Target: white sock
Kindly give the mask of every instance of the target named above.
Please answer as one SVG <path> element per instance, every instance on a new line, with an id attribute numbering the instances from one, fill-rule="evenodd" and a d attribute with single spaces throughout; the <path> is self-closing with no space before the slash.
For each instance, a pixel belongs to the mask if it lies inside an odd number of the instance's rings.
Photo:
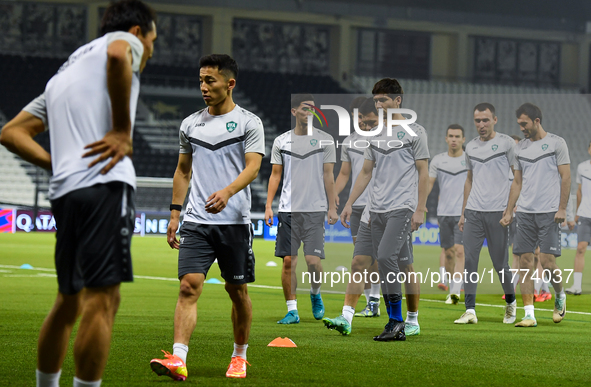
<path id="1" fill-rule="evenodd" d="M 370 291 L 371 289 L 370 296 L 370 297 L 377 298 L 379 301 L 380 297 L 380 289 L 381 285 L 379 283 L 375 284 L 372 283 L 371 286 Z"/>
<path id="2" fill-rule="evenodd" d="M 56 373 L 44 373 L 36 369 L 36 382 L 37 380 L 36 387 L 59 387 L 59 381 L 61 374 L 61 370 Z"/>
<path id="3" fill-rule="evenodd" d="M 355 311 L 353 307 L 345 305 L 342 310 L 342 314 L 349 324 L 351 324 Z"/>
<path id="4" fill-rule="evenodd" d="M 475 315 L 476 315 L 475 310 L 473 309 L 466 309 L 466 313 L 471 313 Z"/>
<path id="5" fill-rule="evenodd" d="M 549 292 L 549 283 L 544 281 L 540 281 L 542 282 L 541 289 L 544 292 Z"/>
<path id="6" fill-rule="evenodd" d="M 369 300 L 371 296 L 371 289 L 364 289 L 364 294 L 366 298 L 367 303 L 369 303 Z"/>
<path id="7" fill-rule="evenodd" d="M 440 266 L 439 270 L 440 274 L 440 283 L 445 283 L 445 275 L 446 271 L 444 266 Z"/>
<path id="8" fill-rule="evenodd" d="M 520 276 L 519 274 L 516 274 L 513 281 L 513 285 L 514 289 L 516 289 L 519 282 Z"/>
<path id="9" fill-rule="evenodd" d="M 419 325 L 418 322 L 418 311 L 414 312 L 407 311 L 406 323 L 412 325 Z"/>
<path id="10" fill-rule="evenodd" d="M 248 346 L 248 344 L 239 345 L 235 343 L 234 344 L 234 350 L 232 356 L 233 357 L 239 356 L 245 359 L 246 360 L 247 359 L 246 354 Z"/>
<path id="11" fill-rule="evenodd" d="M 534 305 L 526 305 L 525 307 L 524 305 L 525 315 L 526 316 L 530 315 L 529 316 L 535 319 L 534 309 Z"/>
<path id="12" fill-rule="evenodd" d="M 74 387 L 100 387 L 101 383 L 102 380 L 87 382 L 89 381 L 83 381 L 79 379 L 76 377 L 74 377 L 73 384 Z"/>
<path id="13" fill-rule="evenodd" d="M 452 276 L 452 280 L 450 286 L 450 294 L 453 294 L 460 295 L 461 290 L 463 283 L 463 282 L 461 279 L 460 281 L 456 283 L 455 280 L 454 281 Z"/>
<path id="14" fill-rule="evenodd" d="M 175 355 L 182 359 L 185 363 L 186 365 L 186 361 L 188 350 L 188 346 L 181 343 L 174 343 L 173 346 L 173 355 Z"/>
<path id="15" fill-rule="evenodd" d="M 578 290 L 582 289 L 582 277 L 583 273 L 581 272 L 574 272 L 574 282 L 573 287 Z"/>
<path id="16" fill-rule="evenodd" d="M 555 296 L 562 299 L 566 298 L 566 295 L 564 291 L 564 287 L 563 286 L 560 292 L 555 292 Z"/>
<path id="17" fill-rule="evenodd" d="M 315 288 L 311 287 L 310 293 L 314 295 L 316 295 L 320 294 L 320 286 L 317 288 Z"/>
<path id="18" fill-rule="evenodd" d="M 293 310 L 297 311 L 297 299 L 295 300 L 287 300 L 286 303 L 288 312 L 293 311 Z"/>

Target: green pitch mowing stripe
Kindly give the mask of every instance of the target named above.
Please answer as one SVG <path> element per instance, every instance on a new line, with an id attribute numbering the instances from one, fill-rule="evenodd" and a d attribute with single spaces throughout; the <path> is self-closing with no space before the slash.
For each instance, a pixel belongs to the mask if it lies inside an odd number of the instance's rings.
<path id="1" fill-rule="evenodd" d="M 248 377 L 244 380 L 228 380 L 224 375 L 232 353 L 231 304 L 222 286 L 205 285 L 199 304 L 198 322 L 189 347 L 187 384 L 207 386 L 245 385 L 252 386 L 279 386 L 331 384 L 341 386 L 375 385 L 380 386 L 583 386 L 591 384 L 591 371 L 587 364 L 591 354 L 590 315 L 568 313 L 563 322 L 554 325 L 548 312 L 537 312 L 538 328 L 520 329 L 502 323 L 502 308 L 477 307 L 479 323 L 471 326 L 457 326 L 452 323 L 463 311 L 463 305 L 446 305 L 441 303 L 445 293 L 423 294 L 421 303 L 419 317 L 422 335 L 408 338 L 405 342 L 377 343 L 371 337 L 381 332 L 386 321 L 384 306 L 381 317 L 372 319 L 354 318 L 352 335 L 345 337 L 327 329 L 312 317 L 310 299 L 304 294 L 299 297 L 300 325 L 280 326 L 275 322 L 284 316 L 286 309 L 280 287 L 280 267 L 265 267 L 267 261 L 274 260 L 272 243 L 256 240 L 254 249 L 257 259 L 257 287 L 249 287 L 253 308 L 253 321 L 248 353 Z M 160 349 L 172 350 L 173 315 L 178 291 L 176 276 L 176 252 L 169 249 L 164 238 L 133 238 L 135 283 L 122 285 L 122 302 L 116 320 L 110 357 L 103 379 L 103 386 L 156 386 L 171 385 L 172 381 L 151 372 L 149 360 L 161 355 Z M 0 275 L 0 341 L 4 358 L 0 365 L 0 386 L 34 386 L 36 342 L 40 326 L 55 297 L 56 281 L 51 272 L 1 268 Z M 46 234 L 0 235 L 0 265 L 21 266 L 24 262 L 42 268 L 52 268 L 55 236 Z M 415 246 L 416 262 L 434 268 L 438 266 L 439 248 Z M 340 315 L 343 302 L 342 294 L 323 294 L 327 318 Z M 567 310 L 591 312 L 591 296 L 568 297 Z M 61 385 L 71 385 L 74 372 L 71 348 L 64 364 Z M 265 345 L 278 336 L 292 338 L 298 348 L 270 348 Z M 478 296 L 479 303 L 503 306 L 499 295 L 483 294 Z M 567 250 L 558 263 L 563 268 L 572 267 L 573 252 Z M 221 278 L 215 264 L 207 278 Z M 589 271 L 584 274 L 584 288 L 591 289 Z M 6 277 L 2 275 L 34 275 L 34 277 Z M 546 302 L 541 306 L 548 310 L 553 304 Z M 139 276 L 167 278 L 162 281 Z M 485 250 L 481 261 L 489 260 Z"/>

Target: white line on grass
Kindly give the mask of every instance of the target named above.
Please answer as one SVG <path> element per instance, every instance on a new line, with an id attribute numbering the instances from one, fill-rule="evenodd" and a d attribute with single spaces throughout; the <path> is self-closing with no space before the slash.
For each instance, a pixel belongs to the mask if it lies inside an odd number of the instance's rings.
<path id="1" fill-rule="evenodd" d="M 134 278 L 140 279 L 157 280 L 162 281 L 177 282 L 178 278 L 134 275 Z M 55 275 L 49 275 L 40 273 L 37 275 L 29 275 L 5 274 L 4 277 L 55 277 Z M 249 284 L 248 287 L 278 290 L 282 290 L 282 287 L 278 286 L 263 285 L 253 284 Z M 504 305 L 500 305 L 476 303 L 475 306 L 500 308 L 504 308 Z M 584 312 L 568 310 L 567 313 L 591 316 L 590 312 Z M 442 300 L 424 299 L 420 299 L 421 302 L 442 303 L 446 302 Z M 333 294 L 347 294 L 341 291 L 322 290 L 322 293 Z M 19 269 L 21 266 L 4 265 L 0 265 L 0 268 Z M 34 268 L 29 270 L 47 271 L 54 272 L 56 271 L 54 269 L 44 268 Z M 546 309 L 536 308 L 536 311 L 540 311 L 553 312 L 553 309 Z M 309 289 L 298 288 L 297 290 L 304 291 L 309 290 Z M 518 309 L 523 309 L 523 307 L 518 307 Z M 224 284 L 223 282 L 219 284 Z"/>

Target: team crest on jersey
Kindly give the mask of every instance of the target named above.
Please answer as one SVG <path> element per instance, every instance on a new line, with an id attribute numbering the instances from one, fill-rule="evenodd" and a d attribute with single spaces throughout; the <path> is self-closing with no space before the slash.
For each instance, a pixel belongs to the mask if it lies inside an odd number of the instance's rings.
<path id="1" fill-rule="evenodd" d="M 232 132 L 237 128 L 237 123 L 233 121 L 229 121 L 231 122 L 226 123 L 226 127 L 227 131 L 231 133 Z"/>
<path id="2" fill-rule="evenodd" d="M 462 166 L 466 166 L 466 164 L 465 160 L 462 160 L 461 163 Z"/>
<path id="3" fill-rule="evenodd" d="M 543 152 L 544 151 L 548 148 L 548 144 L 543 144 L 542 147 Z"/>
<path id="4" fill-rule="evenodd" d="M 315 139 L 311 139 L 313 140 L 310 140 L 310 144 L 313 146 L 317 146 L 315 145 L 319 142 Z"/>
<path id="5" fill-rule="evenodd" d="M 498 149 L 498 145 L 497 144 L 493 144 L 491 148 L 492 148 L 493 151 L 496 151 Z"/>
<path id="6" fill-rule="evenodd" d="M 402 140 L 403 137 L 404 139 L 405 133 L 404 131 L 399 131 L 397 134 L 398 139 L 401 140 Z"/>

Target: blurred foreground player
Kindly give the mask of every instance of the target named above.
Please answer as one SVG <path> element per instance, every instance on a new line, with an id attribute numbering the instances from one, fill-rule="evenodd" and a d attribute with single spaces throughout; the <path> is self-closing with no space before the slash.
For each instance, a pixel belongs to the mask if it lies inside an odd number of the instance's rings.
<path id="1" fill-rule="evenodd" d="M 226 376 L 232 378 L 246 378 L 246 354 L 252 318 L 252 307 L 246 283 L 254 282 L 255 260 L 252 248 L 253 231 L 250 216 L 251 194 L 249 185 L 257 176 L 265 150 L 263 124 L 257 116 L 235 104 L 232 97 L 238 74 L 238 67 L 235 61 L 227 55 L 214 54 L 200 58 L 200 88 L 207 107 L 186 118 L 181 124 L 179 161 L 174 175 L 170 222 L 167 231 L 167 239 L 171 248 L 179 249 L 178 270 L 180 289 L 174 317 L 174 334 L 173 355 L 164 351 L 166 359 L 153 359 L 150 364 L 153 371 L 160 375 L 165 375 L 177 380 L 185 380 L 187 376 L 186 360 L 189 342 L 197 322 L 197 304 L 207 274 L 216 257 L 225 283 L 225 288 L 232 302 L 232 318 L 234 338 L 234 350 Z M 186 196 L 190 182 L 191 189 L 180 233 L 180 241 L 176 237 L 182 205 Z"/>
<path id="2" fill-rule="evenodd" d="M 157 36 L 155 12 L 141 1 L 121 1 L 108 6 L 101 23 L 101 37 L 77 49 L 47 84 L 44 93 L 28 105 L 2 129 L 1 143 L 24 159 L 53 172 L 50 182 L 49 195 L 57 226 L 55 259 L 58 282 L 58 294 L 53 308 L 43 323 L 38 342 L 37 387 L 58 387 L 63 362 L 67 352 L 70 335 L 78 317 L 82 315 L 74 345 L 75 376 L 73 386 L 98 387 L 108 358 L 113 324 L 120 300 L 119 283 L 133 281 L 130 247 L 135 215 L 134 210 L 135 171 L 131 160 L 132 148 L 131 136 L 139 91 L 139 75 L 153 51 L 153 43 Z M 51 156 L 34 141 L 33 137 L 46 129 L 50 131 Z M 90 162 L 82 157 L 101 155 Z"/>

